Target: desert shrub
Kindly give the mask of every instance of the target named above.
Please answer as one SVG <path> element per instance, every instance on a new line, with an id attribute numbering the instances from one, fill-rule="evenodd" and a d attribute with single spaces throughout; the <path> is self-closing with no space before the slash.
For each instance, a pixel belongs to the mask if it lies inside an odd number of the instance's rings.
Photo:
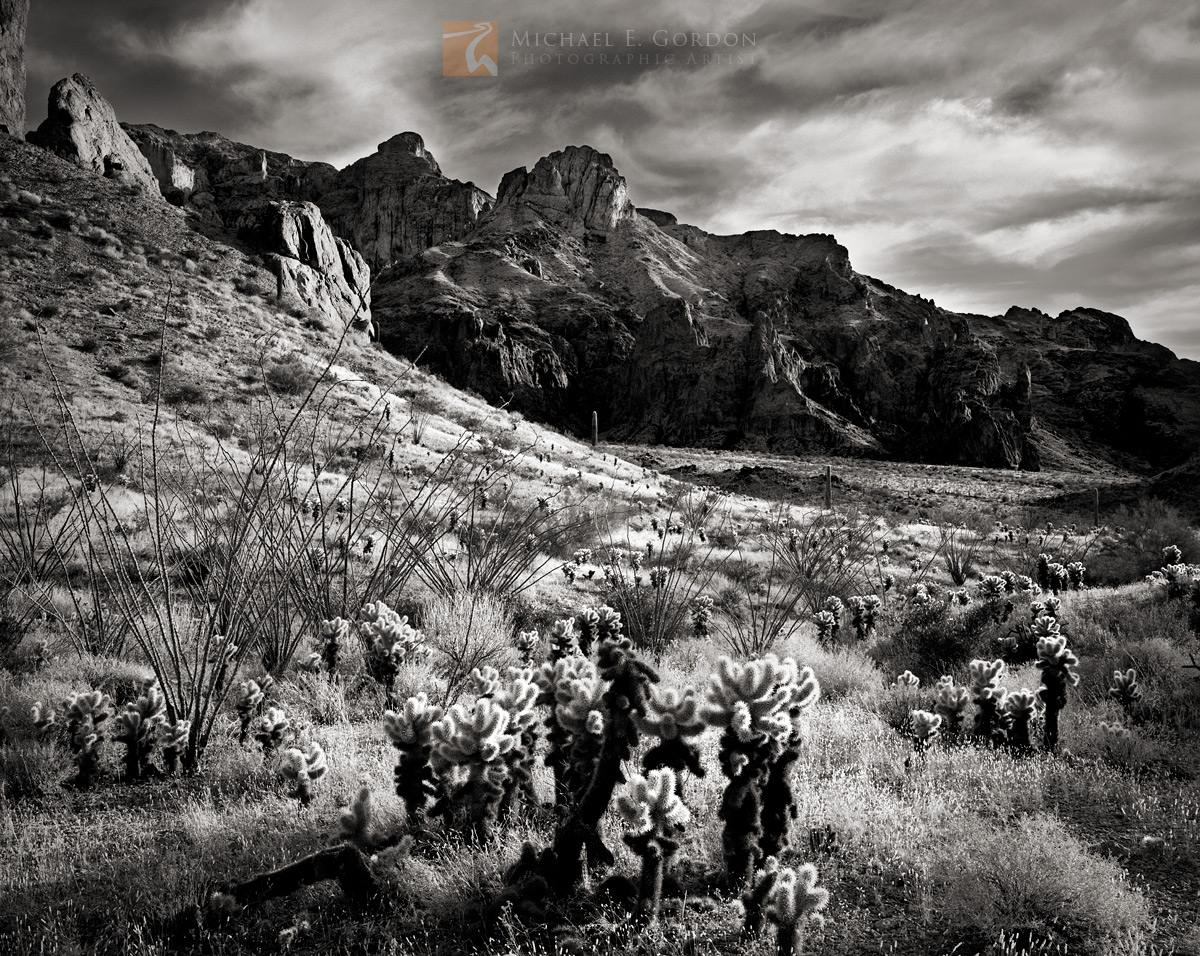
<path id="1" fill-rule="evenodd" d="M 167 405 L 176 406 L 194 404 L 208 404 L 210 400 L 209 394 L 203 386 L 197 383 L 189 382 L 183 382 L 164 389 L 163 394 L 163 400 Z"/>
<path id="2" fill-rule="evenodd" d="M 938 539 L 937 550 L 941 555 L 948 574 L 955 585 L 962 587 L 975 572 L 981 552 L 987 544 L 988 539 L 978 527 L 972 527 L 964 523 L 958 515 L 944 515 L 937 523 Z"/>
<path id="3" fill-rule="evenodd" d="M 1150 914 L 1141 896 L 1132 888 L 1118 862 L 1095 856 L 1054 817 L 1037 815 L 1021 818 L 1015 826 L 1004 828 L 975 816 L 959 815 L 947 819 L 942 852 L 933 858 L 931 876 L 942 889 L 939 907 L 946 918 L 960 926 L 975 928 L 995 940 L 1000 932 L 1039 930 L 1070 941 L 1070 945 L 1091 944 L 1087 947 L 1109 952 L 1131 952 L 1135 949 L 1118 949 L 1149 931 Z"/>
<path id="4" fill-rule="evenodd" d="M 457 700 L 474 669 L 489 666 L 499 668 L 516 661 L 512 647 L 513 623 L 509 608 L 502 598 L 486 592 L 457 591 L 450 594 L 433 596 L 423 606 L 422 627 L 435 654 L 434 664 L 446 682 L 445 703 Z"/>
<path id="5" fill-rule="evenodd" d="M 909 669 L 927 684 L 939 676 L 962 667 L 970 660 L 981 656 L 995 635 L 995 612 L 986 602 L 978 601 L 961 607 L 948 595 L 931 593 L 927 588 L 922 599 L 905 601 L 895 621 L 881 639 L 869 648 L 868 653 L 885 673 L 898 673 Z"/>
<path id="6" fill-rule="evenodd" d="M 1131 508 L 1123 507 L 1110 518 L 1111 530 L 1103 538 L 1087 562 L 1089 578 L 1094 585 L 1117 586 L 1139 581 L 1163 565 L 1163 548 L 1173 545 L 1180 549 L 1183 563 L 1200 563 L 1200 534 L 1179 509 L 1158 499 L 1151 499 Z"/>
<path id="7" fill-rule="evenodd" d="M 59 789 L 66 774 L 67 757 L 65 751 L 51 740 L 27 739 L 0 745 L 0 796 L 15 803 L 24 800 L 45 798 Z"/>
<path id="8" fill-rule="evenodd" d="M 299 354 L 293 353 L 267 364 L 263 371 L 264 380 L 271 390 L 286 395 L 298 395 L 307 392 L 312 383 L 313 375 L 308 366 Z"/>

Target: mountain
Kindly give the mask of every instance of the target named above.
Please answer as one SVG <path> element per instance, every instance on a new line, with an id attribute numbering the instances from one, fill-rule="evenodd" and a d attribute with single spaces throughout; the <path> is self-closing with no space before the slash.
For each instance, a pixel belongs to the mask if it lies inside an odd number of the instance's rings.
<path id="1" fill-rule="evenodd" d="M 607 438 L 622 441 L 794 453 L 810 451 L 1009 468 L 1096 466 L 1155 473 L 1177 466 L 1200 450 L 1200 365 L 1136 338 L 1122 317 L 1084 307 L 1052 316 L 1016 306 L 1001 316 L 958 314 L 854 270 L 847 250 L 830 235 L 789 235 L 767 230 L 722 237 L 679 222 L 667 211 L 637 208 L 610 157 L 588 146 L 570 146 L 503 176 L 495 195 L 446 176 L 417 133 L 404 132 L 380 144 L 377 152 L 341 170 L 237 143 L 215 133 L 184 134 L 155 126 L 118 126 L 106 104 L 79 75 L 54 87 L 48 119 L 31 138 L 85 168 L 156 190 L 207 235 L 233 235 L 260 250 L 276 275 L 279 294 L 377 331 L 384 347 L 442 373 L 452 383 L 562 429 L 584 434 L 595 411 Z"/>
<path id="2" fill-rule="evenodd" d="M 735 236 L 714 236 L 659 210 L 636 210 L 610 157 L 588 147 L 569 147 L 504 176 L 493 208 L 472 231 L 383 271 L 373 289 L 383 345 L 427 362 L 458 384 L 562 427 L 582 432 L 595 409 L 606 435 L 616 440 L 790 452 L 821 451 L 1002 467 L 1105 463 L 1149 471 L 1176 465 L 1200 447 L 1200 366 L 1134 337 L 1125 319 L 1089 308 L 1072 309 L 1056 317 L 1015 307 L 1001 317 L 958 314 L 853 270 L 847 251 L 830 235 L 796 236 L 761 230 Z"/>

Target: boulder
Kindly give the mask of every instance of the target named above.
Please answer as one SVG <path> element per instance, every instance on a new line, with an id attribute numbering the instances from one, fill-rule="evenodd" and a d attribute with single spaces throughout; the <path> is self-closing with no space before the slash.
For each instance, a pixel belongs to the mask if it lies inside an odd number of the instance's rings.
<path id="1" fill-rule="evenodd" d="M 113 108 L 85 75 L 77 73 L 71 77 L 61 80 L 51 89 L 48 102 L 48 117 L 27 137 L 29 141 L 83 168 L 105 177 L 129 184 L 139 185 L 152 195 L 159 195 L 158 183 L 148 162 L 119 124 Z"/>
<path id="2" fill-rule="evenodd" d="M 446 178 L 419 134 L 405 131 L 378 145 L 378 151 L 340 171 L 317 200 L 333 231 L 349 240 L 376 271 L 447 240 L 455 240 L 471 231 L 492 205 L 492 197 L 472 184 Z"/>
<path id="3" fill-rule="evenodd" d="M 238 235 L 264 254 L 265 260 L 277 277 L 279 298 L 293 300 L 304 307 L 318 309 L 332 319 L 351 323 L 372 335 L 370 289 L 370 270 L 360 255 L 345 241 L 333 235 L 316 205 L 309 202 L 272 201 L 268 200 L 247 206 L 237 224 Z"/>
<path id="4" fill-rule="evenodd" d="M 24 45 L 30 0 L 0 0 L 0 132 L 23 138 L 26 130 L 26 111 L 25 107 L 26 73 Z"/>

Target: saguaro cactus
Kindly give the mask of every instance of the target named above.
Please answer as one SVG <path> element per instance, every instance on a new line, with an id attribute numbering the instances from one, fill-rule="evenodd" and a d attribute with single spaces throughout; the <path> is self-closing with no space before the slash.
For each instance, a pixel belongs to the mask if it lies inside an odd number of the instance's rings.
<path id="1" fill-rule="evenodd" d="M 1058 632 L 1058 623 L 1050 618 L 1039 618 L 1035 630 L 1048 621 L 1053 624 L 1053 633 L 1039 638 L 1037 644 L 1038 659 L 1035 664 L 1042 673 L 1042 684 L 1037 694 L 1045 706 L 1045 723 L 1043 733 L 1044 748 L 1049 752 L 1057 750 L 1059 738 L 1059 716 L 1067 701 L 1067 687 L 1078 685 L 1079 677 L 1075 669 L 1079 659 L 1066 647 L 1067 637 Z"/>
<path id="2" fill-rule="evenodd" d="M 625 842 L 643 859 L 636 912 L 639 919 L 651 922 L 657 919 L 660 908 L 664 871 L 678 848 L 676 837 L 690 819 L 690 813 L 677 794 L 675 774 L 670 768 L 651 770 L 646 777 L 635 775 L 629 780 L 624 790 L 617 798 L 616 805 L 626 825 Z"/>

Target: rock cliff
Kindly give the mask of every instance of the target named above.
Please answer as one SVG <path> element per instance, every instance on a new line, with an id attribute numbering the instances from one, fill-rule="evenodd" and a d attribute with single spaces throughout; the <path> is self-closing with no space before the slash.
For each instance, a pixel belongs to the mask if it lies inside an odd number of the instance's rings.
<path id="1" fill-rule="evenodd" d="M 86 76 L 77 73 L 56 83 L 49 93 L 47 117 L 36 130 L 28 134 L 29 141 L 89 171 L 122 182 L 139 186 L 152 195 L 158 195 L 158 184 L 148 162 L 119 124 L 113 108 Z"/>
<path id="2" fill-rule="evenodd" d="M 26 130 L 26 110 L 25 106 L 26 76 L 24 45 L 29 8 L 29 0 L 0 0 L 0 132 L 23 138 Z"/>
<path id="3" fill-rule="evenodd" d="M 342 239 L 334 237 L 317 207 L 313 203 L 263 200 L 246 207 L 237 223 L 238 235 L 264 253 L 264 258 L 278 280 L 278 296 L 282 299 L 291 298 L 304 307 L 319 309 L 331 318 L 344 322 L 353 322 L 357 328 L 372 333 L 371 314 L 370 271 L 359 254 Z"/>

